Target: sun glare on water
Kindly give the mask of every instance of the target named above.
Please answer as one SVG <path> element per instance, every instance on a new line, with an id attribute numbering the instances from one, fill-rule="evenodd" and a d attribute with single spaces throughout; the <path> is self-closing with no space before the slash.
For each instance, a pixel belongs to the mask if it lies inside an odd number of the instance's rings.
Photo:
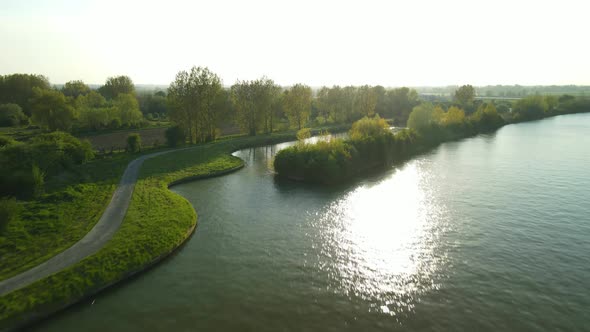
<path id="1" fill-rule="evenodd" d="M 420 165 L 418 161 L 414 161 L 397 170 L 389 177 L 377 183 L 361 185 L 344 197 L 328 206 L 316 221 L 322 229 L 320 243 L 324 257 L 329 262 L 322 268 L 332 270 L 334 287 L 338 291 L 373 302 L 375 310 L 392 315 L 411 311 L 415 303 L 424 292 L 437 288 L 433 275 L 445 260 L 445 256 L 437 252 L 437 239 L 444 227 L 445 211 L 429 188 L 428 183 L 431 174 Z"/>

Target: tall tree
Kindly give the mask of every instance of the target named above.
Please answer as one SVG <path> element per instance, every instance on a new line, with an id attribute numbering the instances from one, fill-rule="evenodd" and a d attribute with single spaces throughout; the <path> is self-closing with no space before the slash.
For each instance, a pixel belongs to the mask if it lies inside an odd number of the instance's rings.
<path id="1" fill-rule="evenodd" d="M 310 87 L 302 84 L 297 84 L 286 91 L 284 98 L 284 107 L 291 126 L 300 129 L 307 123 L 311 110 L 311 98 L 312 92 Z"/>
<path id="2" fill-rule="evenodd" d="M 469 85 L 464 85 L 455 91 L 454 96 L 454 101 L 460 105 L 465 109 L 472 109 L 475 96 L 475 90 L 473 86 Z"/>
<path id="3" fill-rule="evenodd" d="M 65 83 L 61 90 L 63 94 L 67 97 L 71 97 L 75 98 L 81 95 L 85 95 L 89 93 L 91 90 L 88 85 L 86 85 L 83 81 L 79 80 L 73 80 L 75 81 L 70 81 Z"/>
<path id="4" fill-rule="evenodd" d="M 416 90 L 407 88 L 408 87 L 404 87 L 386 91 L 388 92 L 386 94 L 388 111 L 386 114 L 387 117 L 392 117 L 397 125 L 406 125 L 409 115 L 413 108 L 419 104 L 419 99 Z"/>
<path id="5" fill-rule="evenodd" d="M 48 79 L 42 75 L 20 74 L 11 74 L 13 75 L 0 76 L 0 104 L 9 103 L 18 104 L 27 116 L 31 116 L 31 108 L 30 101 L 34 94 L 32 88 L 51 89 L 51 87 Z"/>
<path id="6" fill-rule="evenodd" d="M 372 117 L 375 113 L 375 108 L 377 104 L 377 94 L 375 90 L 371 87 L 367 85 L 363 85 L 358 89 L 357 98 L 356 98 L 358 110 L 361 116 Z"/>
<path id="7" fill-rule="evenodd" d="M 72 125 L 75 115 L 74 108 L 70 106 L 65 96 L 60 91 L 43 89 L 37 88 L 33 88 L 34 95 L 31 103 L 32 109 L 32 121 L 41 127 L 53 131 L 58 130 L 65 131 L 69 131 Z"/>
<path id="8" fill-rule="evenodd" d="M 111 100 L 116 98 L 120 94 L 130 94 L 135 95 L 135 87 L 132 80 L 127 76 L 120 76 L 110 77 L 106 80 L 105 84 L 98 89 L 99 93 L 103 95 L 107 100 Z"/>
<path id="9" fill-rule="evenodd" d="M 231 97 L 233 105 L 237 113 L 237 118 L 239 126 L 250 135 L 255 135 L 260 128 L 266 133 L 272 133 L 276 101 L 280 92 L 280 87 L 275 84 L 273 80 L 263 77 L 253 81 L 237 81 L 231 88 Z"/>
<path id="10" fill-rule="evenodd" d="M 191 143 L 213 140 L 215 138 L 217 121 L 221 113 L 213 107 L 218 95 L 222 88 L 220 78 L 207 68 L 201 67 L 192 67 L 190 72 L 182 71 L 177 74 L 176 78 L 170 85 L 167 95 L 170 107 L 170 118 L 182 127 L 190 138 Z"/>

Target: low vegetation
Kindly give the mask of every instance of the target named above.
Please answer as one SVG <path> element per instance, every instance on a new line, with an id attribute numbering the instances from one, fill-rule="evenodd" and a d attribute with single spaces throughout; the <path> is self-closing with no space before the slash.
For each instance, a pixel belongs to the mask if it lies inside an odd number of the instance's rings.
<path id="1" fill-rule="evenodd" d="M 374 169 L 384 167 L 446 141 L 459 139 L 495 130 L 510 122 L 533 120 L 555 115 L 590 111 L 590 104 L 588 100 L 571 97 L 556 98 L 552 97 L 531 96 L 517 101 L 512 112 L 506 115 L 507 121 L 499 114 L 493 102 L 480 104 L 476 111 L 467 116 L 464 110 L 454 105 L 445 110 L 442 106 L 425 103 L 415 106 L 408 119 L 408 128 L 395 134 L 391 132 L 386 122 L 378 116 L 364 118 L 354 123 L 350 132 L 348 140 L 338 140 L 322 141 L 312 144 L 301 143 L 278 152 L 274 161 L 274 167 L 279 176 L 301 181 L 317 183 L 333 183 L 346 181 L 355 175 Z M 465 91 L 464 95 L 470 95 L 469 91 Z"/>

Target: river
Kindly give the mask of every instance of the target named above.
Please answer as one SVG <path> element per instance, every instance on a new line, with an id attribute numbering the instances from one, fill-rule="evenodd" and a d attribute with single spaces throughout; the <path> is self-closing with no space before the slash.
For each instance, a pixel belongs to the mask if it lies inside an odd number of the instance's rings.
<path id="1" fill-rule="evenodd" d="M 590 319 L 590 114 L 579 114 L 507 126 L 492 134 L 444 144 L 429 152 L 387 170 L 334 188 L 275 180 L 269 166 L 273 155 L 287 144 L 238 151 L 234 154 L 246 160 L 246 168 L 226 176 L 184 184 L 172 189 L 192 202 L 200 217 L 196 233 L 180 252 L 146 273 L 87 302 L 73 307 L 33 328 L 38 331 L 171 331 L 222 330 L 291 331 L 389 330 L 412 331 L 543 331 L 588 329 Z"/>

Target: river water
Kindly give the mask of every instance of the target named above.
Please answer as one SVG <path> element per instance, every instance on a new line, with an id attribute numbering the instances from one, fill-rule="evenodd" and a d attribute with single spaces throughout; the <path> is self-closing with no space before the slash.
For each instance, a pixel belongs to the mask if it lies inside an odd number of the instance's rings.
<path id="1" fill-rule="evenodd" d="M 176 186 L 172 189 L 188 199 L 200 215 L 196 233 L 179 253 L 143 275 L 97 297 L 95 302 L 78 305 L 34 327 L 39 331 L 194 331 L 199 330 L 314 331 L 367 330 L 434 331 L 570 331 L 590 329 L 590 113 L 506 126 L 495 133 L 449 143 L 385 171 L 335 187 L 314 186 L 276 180 L 269 167 L 273 155 L 287 144 L 238 151 L 234 154 L 246 160 L 246 168 L 230 175 Z"/>

